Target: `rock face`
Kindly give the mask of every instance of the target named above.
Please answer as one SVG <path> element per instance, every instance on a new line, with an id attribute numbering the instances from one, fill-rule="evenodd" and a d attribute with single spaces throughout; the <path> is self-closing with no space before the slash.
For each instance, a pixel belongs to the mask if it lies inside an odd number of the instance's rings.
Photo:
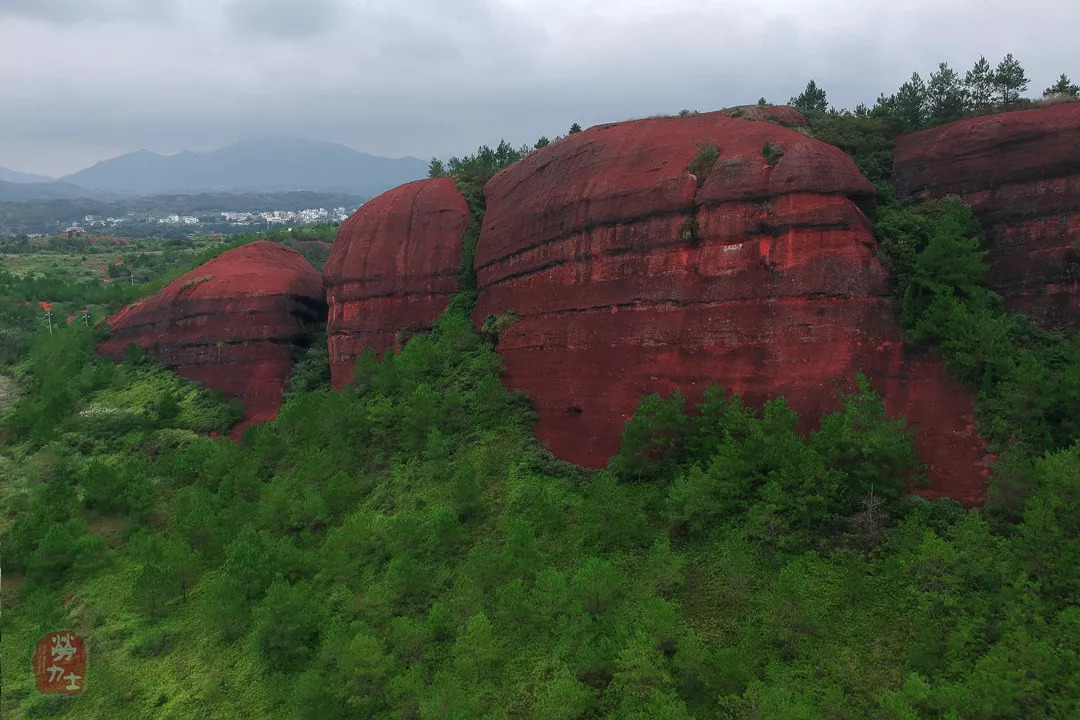
<path id="1" fill-rule="evenodd" d="M 777 124 L 751 121 L 721 112 L 683 118 L 651 119 L 595 127 L 546 147 L 496 175 L 486 187 L 487 209 L 475 260 L 480 295 L 473 322 L 513 310 L 519 320 L 501 334 L 497 347 L 505 362 L 507 384 L 528 391 L 539 416 L 537 435 L 558 457 L 587 466 L 600 467 L 617 451 L 622 429 L 643 396 L 679 389 L 694 402 L 713 380 L 755 402 L 783 394 L 809 425 L 821 411 L 837 407 L 836 387 L 849 387 L 858 369 L 870 376 L 893 414 L 906 415 L 918 431 L 917 443 L 935 481 L 924 494 L 976 501 L 984 486 L 982 443 L 974 431 L 972 397 L 945 376 L 937 359 L 910 354 L 900 341 L 886 271 L 875 258 L 869 223 L 858 205 L 872 202 L 874 189 L 842 151 Z M 686 170 L 703 145 L 712 143 L 719 153 L 711 171 L 693 175 Z"/>
<path id="2" fill-rule="evenodd" d="M 457 290 L 462 261 L 462 236 L 470 221 L 470 209 L 451 178 L 436 178 L 409 183 L 389 191 L 365 204 L 343 224 L 323 272 L 329 311 L 327 330 L 333 383 L 336 388 L 349 383 L 355 359 L 368 347 L 378 352 L 398 345 L 398 333 L 428 330 Z"/>
<path id="3" fill-rule="evenodd" d="M 804 116 L 797 109 L 787 106 L 771 106 L 746 105 L 730 108 L 720 112 L 729 117 L 736 117 L 748 120 L 761 120 L 774 122 L 789 127 L 806 127 L 808 124 Z"/>
<path id="4" fill-rule="evenodd" d="M 308 330 L 319 321 L 325 311 L 320 277 L 301 254 L 276 242 L 260 241 L 228 251 L 176 280 L 155 295 L 119 311 L 107 320 L 112 333 L 99 349 L 102 354 L 120 362 L 129 343 L 134 342 L 147 350 L 154 358 L 182 376 L 241 400 L 246 410 L 244 421 L 232 431 L 236 439 L 248 425 L 272 419 L 280 406 L 284 387 L 292 371 L 295 350 L 307 341 Z"/>
<path id="5" fill-rule="evenodd" d="M 1080 101 L 968 119 L 898 138 L 893 165 L 901 191 L 911 198 L 941 197 L 950 194 L 959 194 L 981 218 L 989 251 L 990 283 L 1003 295 L 1008 309 L 1026 314 L 1052 328 L 1074 328 L 1080 326 Z"/>

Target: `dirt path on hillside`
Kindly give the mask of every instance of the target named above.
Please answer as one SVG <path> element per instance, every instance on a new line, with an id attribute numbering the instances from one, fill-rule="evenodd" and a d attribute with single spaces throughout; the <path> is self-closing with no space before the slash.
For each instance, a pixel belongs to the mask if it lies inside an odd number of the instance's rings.
<path id="1" fill-rule="evenodd" d="M 17 385 L 13 378 L 6 375 L 0 374 L 0 410 L 4 409 L 16 399 L 17 395 Z"/>

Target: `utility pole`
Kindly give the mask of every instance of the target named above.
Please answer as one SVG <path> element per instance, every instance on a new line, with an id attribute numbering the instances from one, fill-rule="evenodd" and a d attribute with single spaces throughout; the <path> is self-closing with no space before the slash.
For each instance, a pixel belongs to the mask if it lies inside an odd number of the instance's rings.
<path id="1" fill-rule="evenodd" d="M 47 319 L 49 331 L 51 335 L 53 333 L 53 329 L 51 320 L 52 316 L 52 310 L 46 311 L 45 315 Z"/>

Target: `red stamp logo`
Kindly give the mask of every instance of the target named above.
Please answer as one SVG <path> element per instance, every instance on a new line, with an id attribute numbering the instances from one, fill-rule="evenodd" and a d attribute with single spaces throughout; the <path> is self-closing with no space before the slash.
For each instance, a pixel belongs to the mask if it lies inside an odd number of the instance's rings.
<path id="1" fill-rule="evenodd" d="M 37 690 L 44 694 L 77 694 L 83 692 L 87 659 L 84 639 L 70 631 L 57 631 L 49 634 L 41 638 L 36 647 L 33 664 Z"/>

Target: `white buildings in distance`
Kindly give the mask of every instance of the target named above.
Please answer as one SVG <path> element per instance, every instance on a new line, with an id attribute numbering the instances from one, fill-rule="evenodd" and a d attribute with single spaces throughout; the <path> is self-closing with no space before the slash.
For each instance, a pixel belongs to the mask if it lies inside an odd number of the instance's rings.
<path id="1" fill-rule="evenodd" d="M 240 227 L 281 225 L 285 224 L 304 225 L 325 222 L 344 222 L 356 208 L 337 207 L 329 209 L 325 208 L 312 208 L 295 211 L 289 210 L 277 210 L 262 212 L 219 212 L 203 214 L 199 216 L 174 214 L 166 214 L 148 217 L 132 213 L 119 217 L 102 217 L 88 214 L 84 218 L 84 227 L 75 222 L 69 230 L 80 230 L 93 227 L 110 227 L 127 222 L 138 221 L 151 221 L 162 225 L 183 226 L 219 225 L 225 224 Z"/>

